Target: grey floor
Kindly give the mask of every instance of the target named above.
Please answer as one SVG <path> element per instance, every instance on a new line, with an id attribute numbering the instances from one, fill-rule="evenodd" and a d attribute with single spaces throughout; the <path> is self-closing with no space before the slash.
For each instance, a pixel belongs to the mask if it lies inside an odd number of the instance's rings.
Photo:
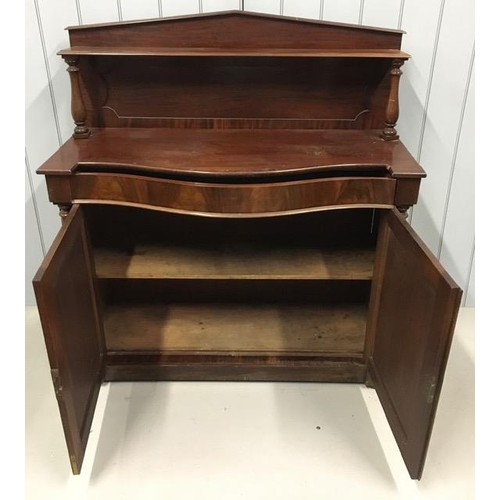
<path id="1" fill-rule="evenodd" d="M 423 478 L 420 482 L 410 480 L 374 391 L 361 386 L 344 384 L 148 382 L 104 384 L 101 390 L 81 476 L 71 475 L 55 398 L 53 394 L 43 340 L 36 308 L 26 308 L 26 499 L 199 499 L 367 499 L 474 499 L 474 308 L 461 309 Z"/>

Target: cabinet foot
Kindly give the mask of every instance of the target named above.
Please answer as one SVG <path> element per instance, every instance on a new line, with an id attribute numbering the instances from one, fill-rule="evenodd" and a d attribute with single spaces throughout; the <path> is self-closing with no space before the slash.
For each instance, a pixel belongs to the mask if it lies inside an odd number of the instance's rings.
<path id="1" fill-rule="evenodd" d="M 58 204 L 59 210 L 59 215 L 61 219 L 61 223 L 64 224 L 64 222 L 72 206 L 71 204 Z"/>
<path id="2" fill-rule="evenodd" d="M 373 381 L 370 375 L 368 369 L 366 373 L 365 383 L 366 387 L 371 388 L 375 388 L 374 385 Z"/>

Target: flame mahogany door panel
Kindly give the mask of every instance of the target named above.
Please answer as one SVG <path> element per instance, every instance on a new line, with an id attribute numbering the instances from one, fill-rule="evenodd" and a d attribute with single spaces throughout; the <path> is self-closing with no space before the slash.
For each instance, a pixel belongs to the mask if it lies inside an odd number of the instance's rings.
<path id="1" fill-rule="evenodd" d="M 62 421 L 73 473 L 79 475 L 100 387 L 103 378 L 104 342 L 103 331 L 96 296 L 95 272 L 86 232 L 82 209 L 76 204 L 71 210 L 35 277 L 33 282 L 50 364 L 51 372 Z"/>
<path id="2" fill-rule="evenodd" d="M 386 212 L 382 220 L 379 234 L 377 263 L 372 292 L 372 315 L 367 334 L 368 376 L 377 392 L 411 477 L 419 480 L 422 472 L 435 414 L 462 292 L 414 231 L 396 209 Z"/>

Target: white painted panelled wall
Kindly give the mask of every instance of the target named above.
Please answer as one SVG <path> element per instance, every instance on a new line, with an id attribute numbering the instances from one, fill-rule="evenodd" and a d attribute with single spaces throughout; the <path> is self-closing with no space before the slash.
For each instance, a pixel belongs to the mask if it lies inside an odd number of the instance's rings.
<path id="1" fill-rule="evenodd" d="M 400 92 L 401 116 L 397 127 L 403 141 L 429 175 L 422 183 L 420 199 L 410 215 L 411 223 L 454 278 L 464 290 L 464 305 L 473 306 L 475 297 L 474 274 L 474 0 L 245 0 L 60 0 L 26 0 L 26 120 L 26 216 L 26 304 L 35 304 L 30 281 L 60 226 L 57 208 L 49 203 L 43 178 L 34 172 L 71 135 L 73 127 L 70 111 L 70 86 L 65 64 L 56 52 L 70 45 L 64 27 L 69 25 L 171 16 L 193 13 L 234 9 L 402 29 L 408 32 L 403 38 L 403 49 L 413 56 L 404 66 Z"/>

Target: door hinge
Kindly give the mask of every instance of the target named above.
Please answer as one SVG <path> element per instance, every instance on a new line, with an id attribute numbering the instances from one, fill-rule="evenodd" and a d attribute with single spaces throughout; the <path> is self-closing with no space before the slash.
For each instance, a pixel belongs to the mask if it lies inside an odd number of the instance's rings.
<path id="1" fill-rule="evenodd" d="M 432 404 L 434 400 L 436 394 L 437 386 L 437 377 L 435 376 L 433 377 L 432 377 L 430 386 L 428 391 L 427 398 L 427 402 L 428 404 Z"/>
<path id="2" fill-rule="evenodd" d="M 58 369 L 51 369 L 51 374 L 55 393 L 58 400 L 62 400 L 63 399 L 63 395 L 62 390 L 63 389 Z"/>

